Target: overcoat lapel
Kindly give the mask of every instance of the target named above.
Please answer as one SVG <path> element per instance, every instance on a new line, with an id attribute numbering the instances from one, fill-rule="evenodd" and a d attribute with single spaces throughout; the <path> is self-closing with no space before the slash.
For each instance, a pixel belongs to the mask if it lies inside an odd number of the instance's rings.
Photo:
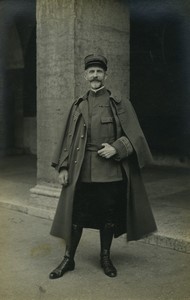
<path id="1" fill-rule="evenodd" d="M 88 114 L 89 116 L 88 111 L 88 101 L 87 99 L 83 99 L 79 105 L 79 111 L 81 112 L 85 122 L 87 129 L 88 127 Z"/>

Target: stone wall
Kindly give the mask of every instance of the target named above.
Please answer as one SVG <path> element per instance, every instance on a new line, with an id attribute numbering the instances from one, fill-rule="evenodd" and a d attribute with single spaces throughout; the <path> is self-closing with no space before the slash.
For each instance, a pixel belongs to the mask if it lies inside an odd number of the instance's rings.
<path id="1" fill-rule="evenodd" d="M 125 1 L 112 1 L 106 0 L 102 1 L 86 0 L 76 1 L 75 12 L 76 12 L 75 35 L 75 64 L 76 86 L 76 95 L 82 94 L 88 87 L 85 83 L 83 76 L 84 64 L 84 58 L 85 56 L 96 52 L 101 53 L 107 57 L 108 61 L 108 72 L 107 87 L 113 91 L 119 97 L 121 94 L 128 95 L 129 91 L 129 20 L 128 7 Z"/>
<path id="2" fill-rule="evenodd" d="M 37 103 L 37 142 L 38 170 L 37 175 L 38 185 L 56 185 L 57 181 L 57 174 L 50 165 L 53 152 L 60 134 L 68 108 L 71 102 L 82 93 L 86 91 L 87 87 L 83 77 L 84 67 L 83 62 L 84 56 L 97 51 L 107 56 L 109 63 L 109 72 L 110 76 L 107 82 L 108 88 L 112 89 L 119 96 L 121 92 L 127 95 L 129 83 L 129 23 L 128 6 L 122 1 L 112 1 L 104 0 L 100 1 L 70 0 L 38 0 L 37 3 Z"/>

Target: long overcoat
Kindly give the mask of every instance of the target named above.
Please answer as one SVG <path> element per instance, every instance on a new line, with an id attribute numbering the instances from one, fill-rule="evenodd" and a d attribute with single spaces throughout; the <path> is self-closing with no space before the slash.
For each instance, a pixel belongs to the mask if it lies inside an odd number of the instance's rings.
<path id="1" fill-rule="evenodd" d="M 152 163 L 152 157 L 145 138 L 140 126 L 132 105 L 129 100 L 123 101 L 119 100 L 110 94 L 110 104 L 114 113 L 117 115 L 124 133 L 131 143 L 134 150 L 134 154 L 126 158 L 121 161 L 122 165 L 127 177 L 127 194 L 125 198 L 127 205 L 125 230 L 128 241 L 137 240 L 157 230 L 156 225 L 143 183 L 140 169 L 146 165 Z M 57 145 L 52 162 L 52 166 L 58 170 L 67 163 L 69 180 L 68 186 L 62 188 L 58 204 L 50 233 L 55 236 L 62 238 L 69 244 L 71 234 L 73 202 L 75 190 L 84 157 L 87 139 L 88 119 L 88 93 L 75 101 L 72 105 L 63 129 L 59 144 Z M 121 230 L 118 235 L 124 234 Z"/>

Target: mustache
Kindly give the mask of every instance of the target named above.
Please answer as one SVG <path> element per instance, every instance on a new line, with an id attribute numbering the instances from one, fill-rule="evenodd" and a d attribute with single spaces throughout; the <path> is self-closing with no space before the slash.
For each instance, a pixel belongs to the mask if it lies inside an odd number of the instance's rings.
<path id="1" fill-rule="evenodd" d="M 96 78 L 94 78 L 90 80 L 90 82 L 97 81 L 95 82 L 100 82 L 102 81 Z"/>

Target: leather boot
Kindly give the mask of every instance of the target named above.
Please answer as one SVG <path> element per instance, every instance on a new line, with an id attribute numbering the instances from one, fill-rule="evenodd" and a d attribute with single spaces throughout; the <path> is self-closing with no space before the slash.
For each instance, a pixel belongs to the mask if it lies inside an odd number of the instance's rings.
<path id="1" fill-rule="evenodd" d="M 107 223 L 104 227 L 104 228 L 100 230 L 100 236 L 101 248 L 100 261 L 101 267 L 102 267 L 105 274 L 106 275 L 110 277 L 116 277 L 117 275 L 117 271 L 112 262 L 110 258 L 110 250 L 113 238 L 113 229 L 114 225 L 110 223 Z"/>
<path id="2" fill-rule="evenodd" d="M 101 260 L 100 258 L 101 267 L 102 267 L 105 274 L 106 275 L 110 277 L 116 277 L 117 275 L 117 271 L 112 262 L 110 258 L 110 254 L 109 250 L 103 250 L 101 254 Z"/>
<path id="3" fill-rule="evenodd" d="M 66 272 L 71 271 L 75 269 L 75 263 L 74 259 L 75 253 L 79 243 L 82 233 L 83 228 L 77 225 L 73 225 L 72 228 L 71 243 L 66 248 L 65 255 L 62 261 L 58 266 L 58 267 L 53 270 L 49 275 L 49 278 L 52 279 L 56 279 L 62 277 Z"/>
<path id="4" fill-rule="evenodd" d="M 64 256 L 64 258 L 58 267 L 53 270 L 49 275 L 49 278 L 52 279 L 56 279 L 62 277 L 67 271 L 71 271 L 74 270 L 75 266 L 75 264 L 74 260 L 67 256 Z"/>

